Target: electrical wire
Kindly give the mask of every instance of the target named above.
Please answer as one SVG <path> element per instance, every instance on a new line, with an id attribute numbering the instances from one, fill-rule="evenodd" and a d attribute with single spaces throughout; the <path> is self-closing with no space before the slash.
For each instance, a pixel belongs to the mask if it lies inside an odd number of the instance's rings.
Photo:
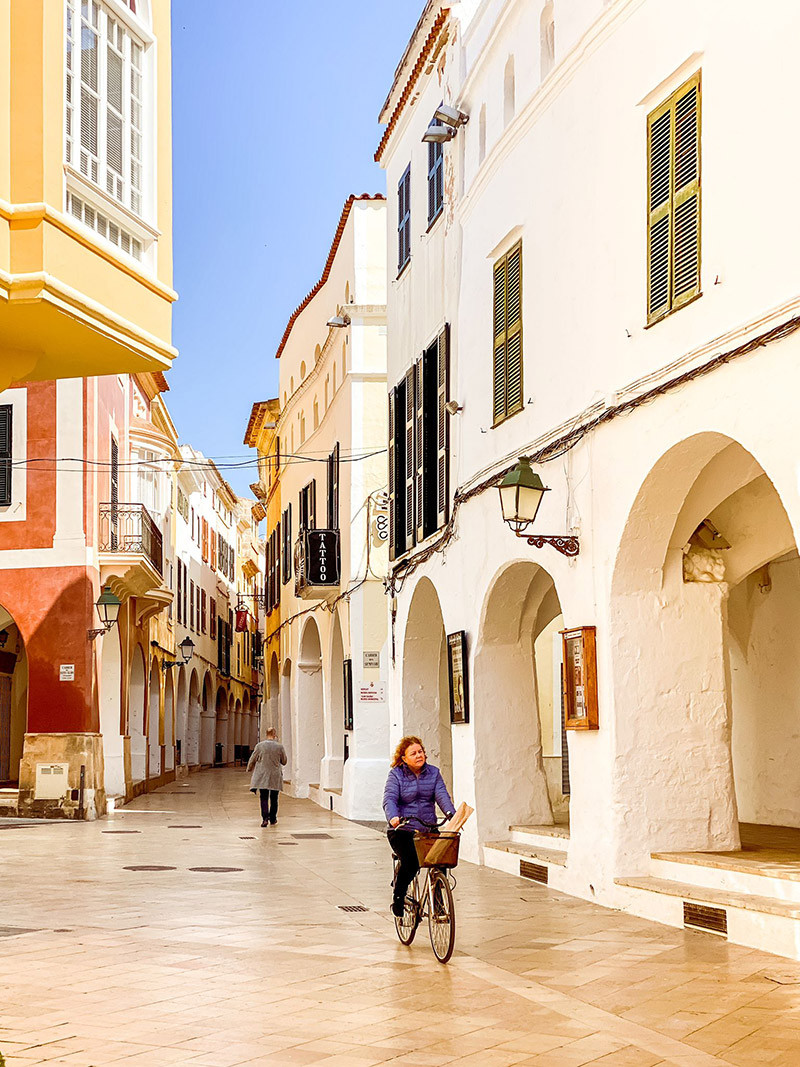
<path id="1" fill-rule="evenodd" d="M 241 462 L 224 464 L 210 460 L 202 461 L 180 460 L 170 457 L 160 457 L 144 460 L 120 461 L 115 466 L 121 470 L 144 468 L 148 470 L 166 469 L 166 465 L 183 469 L 245 470 L 271 464 L 276 457 L 267 456 L 252 458 Z M 40 471 L 74 473 L 83 468 L 102 470 L 112 468 L 111 460 L 96 460 L 79 457 L 39 457 L 12 461 L 11 466 L 16 469 L 35 469 Z M 327 454 L 319 458 L 303 454 L 285 453 L 278 459 L 282 467 L 287 467 L 299 462 L 310 463 L 327 463 Z M 361 462 L 386 453 L 389 449 L 383 448 L 360 454 L 342 455 L 339 462 L 348 463 Z M 61 464 L 74 464 L 76 467 L 65 467 Z M 41 466 L 50 463 L 49 467 Z"/>

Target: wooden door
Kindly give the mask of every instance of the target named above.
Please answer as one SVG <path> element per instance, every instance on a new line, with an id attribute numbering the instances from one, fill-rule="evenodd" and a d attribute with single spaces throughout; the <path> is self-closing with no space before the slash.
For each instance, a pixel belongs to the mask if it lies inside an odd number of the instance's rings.
<path id="1" fill-rule="evenodd" d="M 12 677 L 8 675 L 0 675 L 0 783 L 11 781 L 11 689 Z"/>

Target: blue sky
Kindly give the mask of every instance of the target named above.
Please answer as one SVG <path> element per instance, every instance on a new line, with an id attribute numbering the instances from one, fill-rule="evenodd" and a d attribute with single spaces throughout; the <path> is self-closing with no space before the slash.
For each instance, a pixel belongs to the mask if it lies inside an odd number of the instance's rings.
<path id="1" fill-rule="evenodd" d="M 287 4 L 271 0 L 237 0 L 236 5 L 202 0 L 173 0 L 173 101 L 175 284 L 180 296 L 174 310 L 174 342 L 181 353 L 168 377 L 171 391 L 166 398 L 182 439 L 214 457 L 246 455 L 243 438 L 252 402 L 277 395 L 277 361 L 273 357 L 289 315 L 319 277 L 344 200 L 351 193 L 384 191 L 384 174 L 372 160 L 381 132 L 376 120 L 401 55 L 423 7 L 423 0 L 316 0 Z M 244 493 L 256 474 L 251 470 L 225 472 L 236 490 Z"/>

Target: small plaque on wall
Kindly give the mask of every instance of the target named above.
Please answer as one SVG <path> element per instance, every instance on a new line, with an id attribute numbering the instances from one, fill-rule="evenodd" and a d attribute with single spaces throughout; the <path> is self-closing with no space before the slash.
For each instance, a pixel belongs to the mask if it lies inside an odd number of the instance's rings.
<path id="1" fill-rule="evenodd" d="M 467 658 L 466 631 L 461 631 L 447 635 L 450 699 L 450 710 L 451 724 L 465 724 L 469 722 L 469 696 Z"/>
<path id="2" fill-rule="evenodd" d="M 599 728 L 598 711 L 596 657 L 596 628 L 592 626 L 561 631 L 563 644 L 563 664 L 565 725 L 567 729 L 580 729 L 595 730 Z"/>

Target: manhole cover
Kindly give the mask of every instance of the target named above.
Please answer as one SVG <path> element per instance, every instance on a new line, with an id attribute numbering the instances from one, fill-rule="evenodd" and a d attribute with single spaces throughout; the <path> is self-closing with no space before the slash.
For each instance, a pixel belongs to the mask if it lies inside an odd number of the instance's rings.
<path id="1" fill-rule="evenodd" d="M 0 938 L 13 937 L 32 932 L 38 932 L 34 929 L 30 928 L 0 927 Z"/>
<path id="2" fill-rule="evenodd" d="M 296 839 L 332 839 L 332 835 L 325 833 L 297 833 L 291 835 Z"/>
<path id="3" fill-rule="evenodd" d="M 107 834 L 137 834 L 142 831 L 136 830 L 105 830 L 100 833 Z"/>
<path id="4" fill-rule="evenodd" d="M 243 871 L 243 868 L 214 866 L 210 866 L 208 867 L 199 867 L 189 868 L 189 870 L 193 872 L 212 873 L 219 873 L 238 872 Z"/>
<path id="5" fill-rule="evenodd" d="M 178 869 L 172 866 L 152 865 L 132 865 L 123 867 L 123 869 L 133 871 L 170 871 Z"/>
<path id="6" fill-rule="evenodd" d="M 366 907 L 359 905 L 349 905 L 345 906 L 341 905 L 337 909 L 347 912 L 359 912 L 361 913 L 369 911 Z"/>
<path id="7" fill-rule="evenodd" d="M 178 824 L 174 825 L 169 825 L 168 828 L 188 829 L 193 828 L 202 828 L 202 825 L 198 824 L 187 824 L 185 825 Z"/>

